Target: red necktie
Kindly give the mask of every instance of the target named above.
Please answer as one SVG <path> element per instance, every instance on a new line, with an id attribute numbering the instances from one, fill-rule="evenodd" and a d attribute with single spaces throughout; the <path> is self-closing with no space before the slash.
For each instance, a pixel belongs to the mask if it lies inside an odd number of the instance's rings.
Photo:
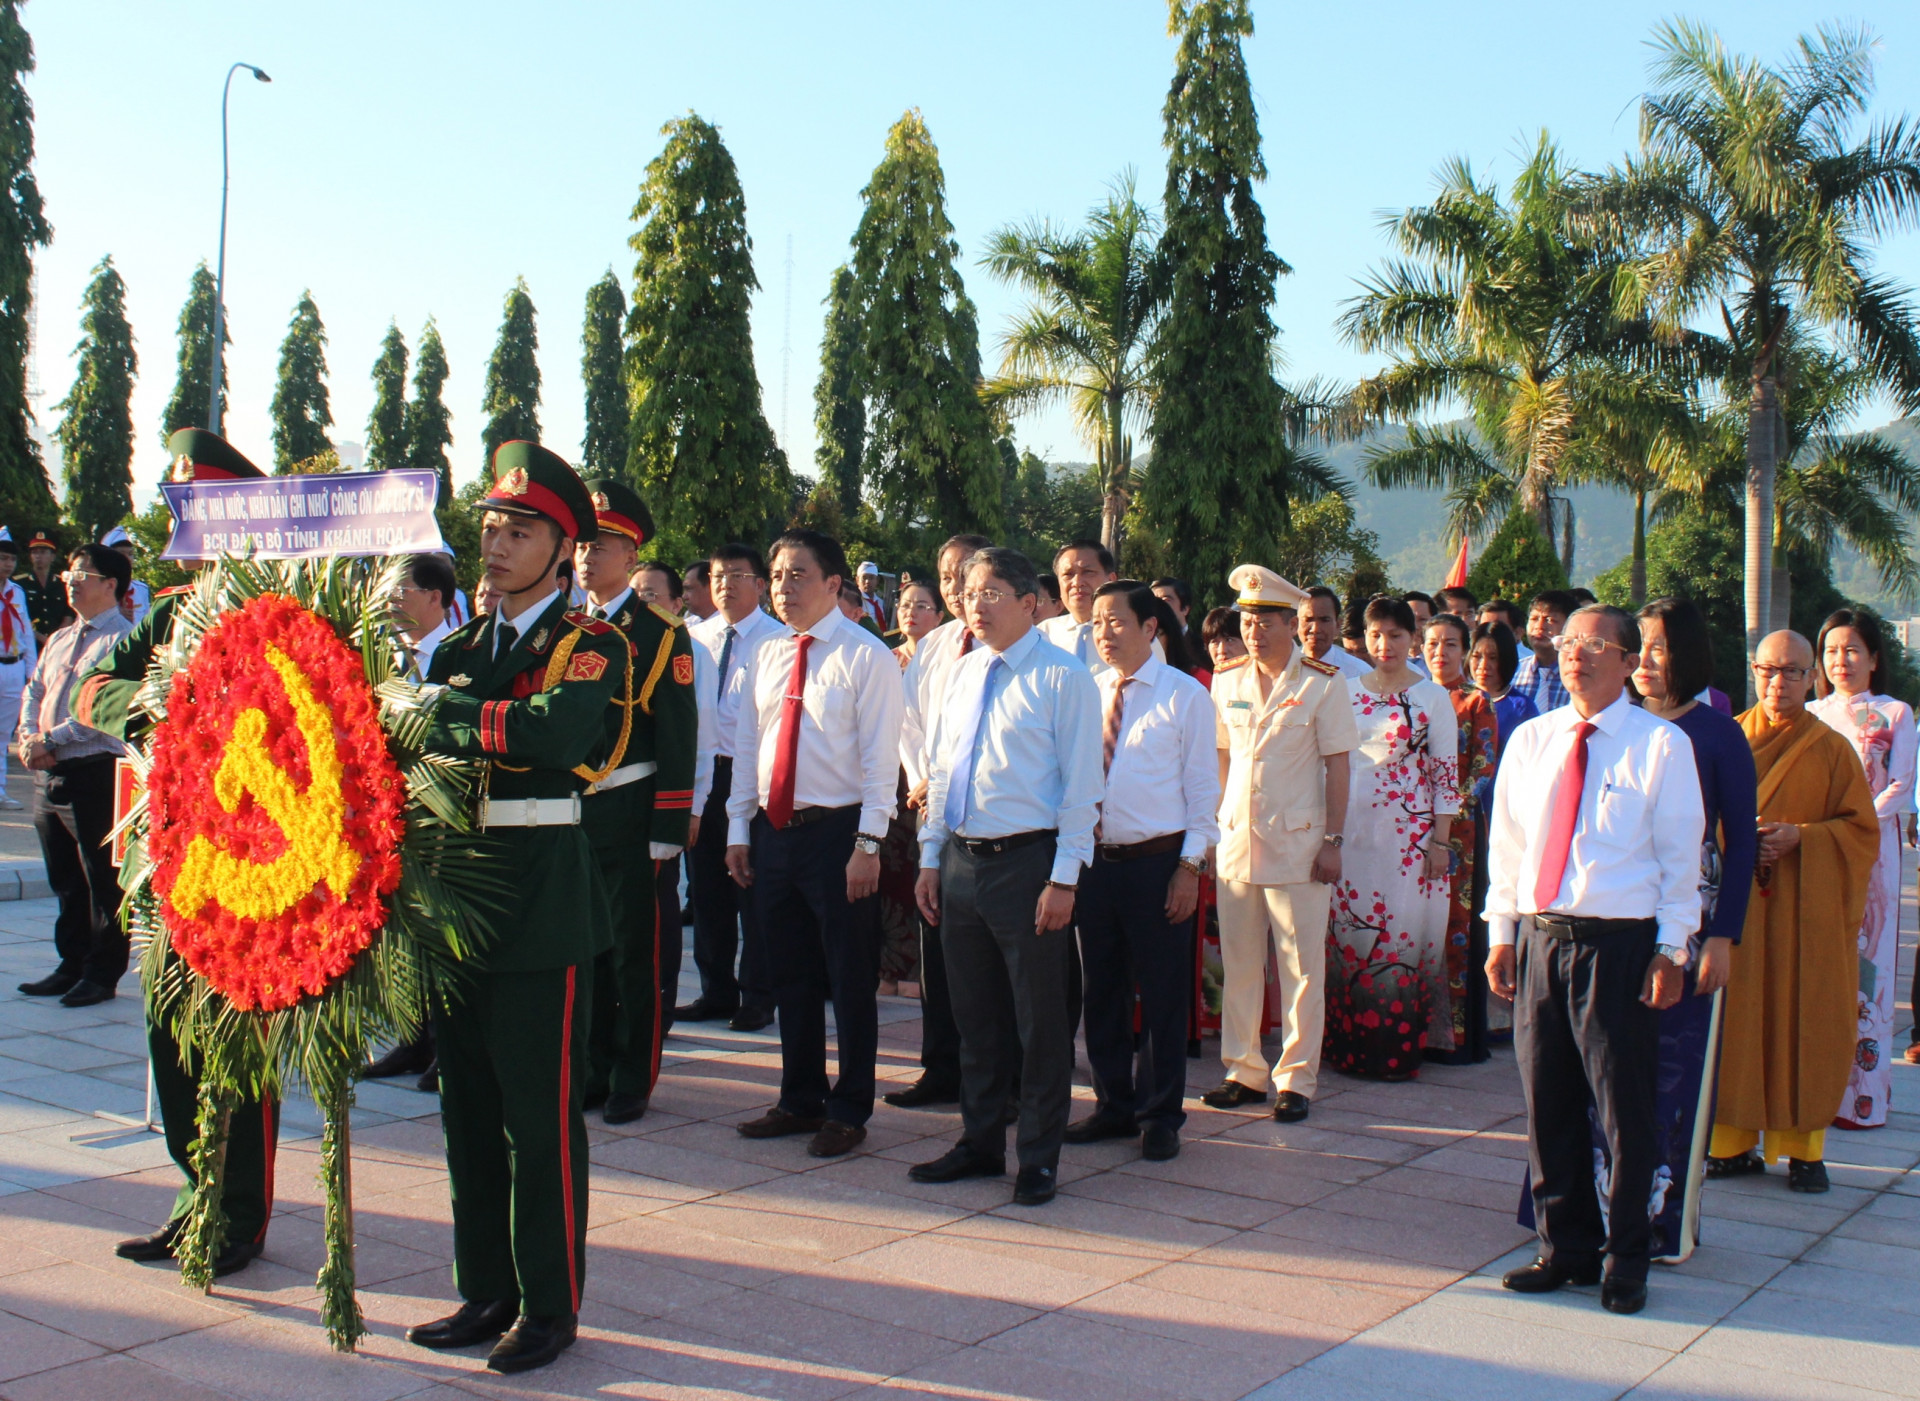
<path id="1" fill-rule="evenodd" d="M 1109 773 L 1123 725 L 1124 705 L 1124 689 L 1134 678 L 1121 678 L 1116 686 L 1113 698 L 1107 712 L 1103 729 L 1103 773 Z"/>
<path id="2" fill-rule="evenodd" d="M 1575 727 L 1575 743 L 1568 756 L 1554 791 L 1553 806 L 1535 887 L 1534 897 L 1537 912 L 1550 912 L 1559 895 L 1579 814 L 1587 768 L 1589 738 L 1596 727 L 1590 722 L 1583 721 Z"/>
<path id="3" fill-rule="evenodd" d="M 794 664 L 784 697 L 767 805 L 767 816 L 775 829 L 784 829 L 793 815 L 797 753 L 807 672 L 807 655 L 813 636 L 807 633 L 798 634 Z"/>
<path id="4" fill-rule="evenodd" d="M 968 654 L 975 640 L 970 631 L 966 630 L 963 625 L 962 640 L 959 651 L 959 656 L 963 657 Z"/>

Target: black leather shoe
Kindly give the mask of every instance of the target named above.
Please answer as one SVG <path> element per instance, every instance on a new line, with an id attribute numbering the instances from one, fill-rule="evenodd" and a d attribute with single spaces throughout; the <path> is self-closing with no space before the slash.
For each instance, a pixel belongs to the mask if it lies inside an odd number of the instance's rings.
<path id="1" fill-rule="evenodd" d="M 65 994 L 81 981 L 78 975 L 56 972 L 42 979 L 18 985 L 18 991 L 30 997 L 40 997 L 61 996 Z"/>
<path id="2" fill-rule="evenodd" d="M 1088 1144 L 1115 1138 L 1132 1137 L 1141 1131 L 1133 1116 L 1099 1110 L 1085 1118 L 1068 1125 L 1063 1134 L 1064 1142 L 1076 1144 Z"/>
<path id="3" fill-rule="evenodd" d="M 740 1032 L 752 1032 L 761 1030 L 772 1024 L 775 1019 L 774 1010 L 743 1007 L 730 1018 L 729 1029 Z"/>
<path id="4" fill-rule="evenodd" d="M 987 1157 L 977 1153 L 965 1143 L 952 1148 L 938 1159 L 915 1165 L 909 1169 L 908 1176 L 914 1181 L 932 1184 L 946 1184 L 977 1176 L 1002 1176 L 1006 1171 L 1004 1157 Z"/>
<path id="5" fill-rule="evenodd" d="M 431 1041 L 424 1036 L 418 1040 L 398 1045 L 376 1060 L 361 1072 L 361 1080 L 380 1079 L 422 1074 L 433 1064 L 434 1056 Z"/>
<path id="6" fill-rule="evenodd" d="M 1621 1314 L 1632 1314 L 1641 1311 L 1647 1303 L 1647 1287 L 1644 1281 L 1607 1278 L 1602 1283 L 1600 1300 L 1604 1309 Z"/>
<path id="7" fill-rule="evenodd" d="M 866 1140 L 867 1134 L 865 1127 L 829 1120 L 823 1124 L 810 1141 L 807 1151 L 809 1155 L 818 1158 L 830 1158 L 844 1155 Z"/>
<path id="8" fill-rule="evenodd" d="M 959 1102 L 958 1086 L 947 1086 L 924 1075 L 919 1080 L 906 1088 L 885 1094 L 882 1100 L 891 1106 L 905 1108 L 918 1108 L 942 1104 L 954 1104 Z"/>
<path id="9" fill-rule="evenodd" d="M 800 1116 L 787 1112 L 776 1105 L 760 1117 L 738 1124 L 737 1129 L 742 1136 L 754 1139 L 767 1139 L 802 1134 L 815 1134 L 822 1128 L 825 1121 L 823 1116 Z"/>
<path id="10" fill-rule="evenodd" d="M 214 1261 L 213 1270 L 214 1277 L 225 1277 L 243 1270 L 262 1254 L 264 1246 L 259 1242 L 247 1241 L 228 1243 Z"/>
<path id="11" fill-rule="evenodd" d="M 512 1326 L 517 1314 L 517 1303 L 512 1301 L 472 1302 L 464 1302 L 454 1314 L 408 1329 L 406 1336 L 410 1343 L 430 1349 L 448 1349 L 463 1348 L 498 1338 Z"/>
<path id="12" fill-rule="evenodd" d="M 1177 1130 L 1165 1124 L 1155 1124 L 1147 1125 L 1142 1135 L 1142 1157 L 1150 1161 L 1166 1161 L 1176 1158 L 1180 1151 L 1180 1140 Z"/>
<path id="13" fill-rule="evenodd" d="M 1036 1206 L 1045 1204 L 1053 1200 L 1057 1190 L 1055 1169 L 1038 1166 L 1024 1166 L 1019 1169 L 1012 1199 L 1014 1205 Z"/>
<path id="14" fill-rule="evenodd" d="M 737 1011 L 738 1007 L 717 1005 L 702 998 L 691 1003 L 675 1006 L 673 1019 L 677 1022 L 701 1022 L 731 1019 Z"/>
<path id="15" fill-rule="evenodd" d="M 543 1319 L 522 1314 L 490 1352 L 487 1363 L 488 1369 L 502 1373 L 519 1373 L 548 1365 L 577 1339 L 577 1314 L 567 1314 Z"/>
<path id="16" fill-rule="evenodd" d="M 99 1004 L 114 998 L 116 994 L 113 988 L 83 978 L 60 998 L 60 1005 L 70 1008 L 81 1008 Z"/>
<path id="17" fill-rule="evenodd" d="M 1535 1294 L 1553 1292 L 1568 1284 L 1590 1286 L 1600 1282 L 1601 1270 L 1597 1261 L 1578 1268 L 1567 1267 L 1537 1256 L 1530 1265 L 1506 1272 L 1502 1280 L 1504 1288 L 1517 1292 Z"/>
<path id="18" fill-rule="evenodd" d="M 622 1092 L 615 1092 L 606 1097 L 603 1121 L 610 1125 L 619 1125 L 639 1120 L 646 1114 L 650 1100 L 644 1096 Z"/>
<path id="19" fill-rule="evenodd" d="M 1809 1161 L 1788 1158 L 1788 1187 L 1793 1191 L 1807 1193 L 1824 1193 L 1830 1190 L 1830 1180 L 1823 1161 L 1817 1160 Z"/>
<path id="20" fill-rule="evenodd" d="M 1280 1091 L 1276 1098 L 1272 1116 L 1275 1121 L 1285 1123 L 1299 1122 L 1307 1119 L 1310 1111 L 1310 1102 L 1306 1096 L 1292 1091 Z"/>
<path id="21" fill-rule="evenodd" d="M 1267 1093 L 1228 1078 L 1214 1089 L 1202 1095 L 1202 1102 L 1210 1107 L 1218 1109 L 1236 1109 L 1248 1104 L 1264 1104 L 1268 1098 Z"/>
<path id="22" fill-rule="evenodd" d="M 1722 1157 L 1707 1157 L 1705 1167 L 1705 1177 L 1712 1179 L 1718 1179 L 1749 1175 L 1764 1175 L 1767 1170 L 1766 1161 L 1757 1150 L 1749 1150 L 1744 1153 Z"/>
<path id="23" fill-rule="evenodd" d="M 155 1262 L 173 1259 L 175 1243 L 184 1224 L 184 1218 L 177 1218 L 150 1235 L 122 1240 L 116 1245 L 114 1253 L 119 1258 L 140 1262 Z"/>
<path id="24" fill-rule="evenodd" d="M 422 1093 L 439 1094 L 439 1072 L 437 1056 L 416 1082 L 416 1089 Z"/>

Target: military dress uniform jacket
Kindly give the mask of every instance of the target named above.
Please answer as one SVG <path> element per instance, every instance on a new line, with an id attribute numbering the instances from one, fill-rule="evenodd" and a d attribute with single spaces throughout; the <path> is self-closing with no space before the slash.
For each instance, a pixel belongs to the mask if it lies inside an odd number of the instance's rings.
<path id="1" fill-rule="evenodd" d="M 629 641 L 630 669 L 618 679 L 603 725 L 604 733 L 584 764 L 586 825 L 590 841 L 597 847 L 612 841 L 637 842 L 640 857 L 647 858 L 649 842 L 684 848 L 691 814 L 698 735 L 698 717 L 691 638 L 683 620 L 628 593 L 608 622 Z M 657 765 L 650 785 L 644 781 L 598 791 L 597 783 L 624 767 L 650 762 Z"/>
<path id="2" fill-rule="evenodd" d="M 521 615 L 513 648 L 494 659 L 495 614 L 484 614 L 447 636 L 433 655 L 428 680 L 445 686 L 424 746 L 429 750 L 489 760 L 488 803 L 505 804 L 517 799 L 572 799 L 587 786 L 579 770 L 606 733 L 605 715 L 623 683 L 632 648 L 617 627 L 571 610 L 564 596 L 556 596 L 537 616 Z M 496 925 L 496 940 L 482 961 L 489 972 L 543 970 L 587 963 L 611 945 L 605 918 L 581 917 L 600 903 L 581 899 L 594 883 L 589 846 L 577 825 L 492 826 L 481 844 L 515 883 L 509 905 Z"/>
<path id="3" fill-rule="evenodd" d="M 1359 741 L 1348 686 L 1335 667 L 1310 659 L 1297 645 L 1288 664 L 1262 700 L 1255 662 L 1250 659 L 1215 673 L 1212 685 L 1218 747 L 1229 752 L 1230 760 L 1222 800 L 1216 868 L 1223 880 L 1260 885 L 1282 885 L 1309 881 L 1312 863 L 1323 842 L 1326 819 L 1324 757 L 1356 749 Z"/>

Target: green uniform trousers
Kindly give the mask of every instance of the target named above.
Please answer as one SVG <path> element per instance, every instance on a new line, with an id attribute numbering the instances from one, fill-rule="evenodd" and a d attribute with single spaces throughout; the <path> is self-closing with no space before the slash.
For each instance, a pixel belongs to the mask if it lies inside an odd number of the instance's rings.
<path id="1" fill-rule="evenodd" d="M 454 1281 L 462 1298 L 471 1302 L 518 1301 L 521 1312 L 542 1318 L 577 1312 L 584 1282 L 588 1195 L 588 1147 L 582 1110 L 587 1011 L 592 996 L 592 964 L 562 968 L 478 974 L 463 990 L 456 1006 L 434 1012 L 444 1133 L 449 1167 L 455 1241 Z"/>
<path id="2" fill-rule="evenodd" d="M 222 1205 L 228 1220 L 227 1241 L 263 1243 L 272 1209 L 275 1156 L 281 1106 L 276 1099 L 246 1099 L 237 1105 L 230 1116 L 224 1167 Z M 182 1064 L 179 1044 L 165 1028 L 149 1018 L 148 1037 L 155 1088 L 168 1152 L 187 1179 L 174 1203 L 170 1219 L 182 1219 L 192 1206 L 195 1183 L 190 1153 L 197 1136 L 199 1081 L 197 1059 L 191 1070 Z"/>
<path id="3" fill-rule="evenodd" d="M 596 959 L 589 1051 L 589 1091 L 598 1099 L 608 1091 L 650 1097 L 658 1077 L 661 1046 L 665 1029 L 661 988 L 662 935 L 678 936 L 680 930 L 664 931 L 655 886 L 657 863 L 652 860 L 644 823 L 634 823 L 591 841 L 613 937 L 613 948 Z M 650 808 L 651 780 L 631 786 L 646 789 Z"/>

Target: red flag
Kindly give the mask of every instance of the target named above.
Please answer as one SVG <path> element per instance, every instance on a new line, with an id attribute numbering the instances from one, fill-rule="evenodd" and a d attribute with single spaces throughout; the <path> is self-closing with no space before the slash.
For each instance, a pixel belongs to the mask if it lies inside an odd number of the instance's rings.
<path id="1" fill-rule="evenodd" d="M 1444 584 L 1445 588 L 1466 588 L 1469 570 L 1468 539 L 1463 533 L 1455 560 Z"/>

